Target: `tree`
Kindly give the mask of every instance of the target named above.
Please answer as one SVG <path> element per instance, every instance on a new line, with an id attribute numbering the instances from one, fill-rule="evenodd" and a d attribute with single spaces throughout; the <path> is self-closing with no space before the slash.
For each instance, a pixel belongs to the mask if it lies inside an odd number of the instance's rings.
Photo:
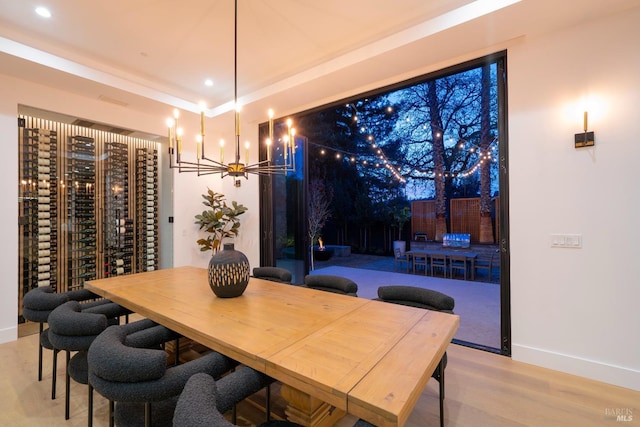
<path id="1" fill-rule="evenodd" d="M 494 243 L 492 222 L 491 215 L 491 178 L 490 169 L 491 163 L 490 158 L 481 159 L 480 171 L 480 232 L 479 241 L 482 243 Z M 480 136 L 480 149 L 484 156 L 490 151 L 490 145 L 492 141 L 490 130 L 491 104 L 490 99 L 491 79 L 489 65 L 482 66 L 482 77 L 481 108 L 480 113 L 481 117 Z"/>
<path id="2" fill-rule="evenodd" d="M 318 178 L 314 178 L 309 181 L 308 202 L 308 235 L 310 244 L 311 270 L 315 269 L 314 268 L 313 247 L 316 240 L 319 236 L 326 222 L 331 216 L 330 206 L 333 195 L 331 187 L 326 188 L 324 182 Z"/>

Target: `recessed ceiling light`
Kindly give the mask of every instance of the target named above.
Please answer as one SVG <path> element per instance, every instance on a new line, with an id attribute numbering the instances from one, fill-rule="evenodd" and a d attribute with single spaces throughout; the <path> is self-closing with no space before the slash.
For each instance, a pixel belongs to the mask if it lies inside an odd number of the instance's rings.
<path id="1" fill-rule="evenodd" d="M 50 18 L 51 16 L 51 12 L 45 7 L 40 6 L 35 9 L 35 12 L 40 16 L 46 18 Z"/>
<path id="2" fill-rule="evenodd" d="M 211 79 L 206 79 L 204 83 L 206 87 L 212 87 L 214 83 L 213 82 Z"/>

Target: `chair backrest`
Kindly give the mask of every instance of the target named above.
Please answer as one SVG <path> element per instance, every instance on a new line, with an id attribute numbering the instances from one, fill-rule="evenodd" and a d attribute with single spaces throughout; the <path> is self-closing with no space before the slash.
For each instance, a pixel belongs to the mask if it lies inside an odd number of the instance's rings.
<path id="1" fill-rule="evenodd" d="M 269 378 L 265 375 L 246 367 L 242 367 L 216 381 L 209 375 L 200 373 L 192 376 L 188 381 L 179 397 L 175 410 L 172 424 L 177 427 L 231 427 L 236 426 L 226 420 L 222 414 L 239 402 L 264 387 L 264 380 Z M 299 427 L 299 425 L 288 421 L 270 421 L 263 425 L 271 427 Z"/>
<path id="2" fill-rule="evenodd" d="M 433 253 L 430 256 L 432 264 L 446 264 L 446 260 L 447 258 L 445 254 Z"/>
<path id="3" fill-rule="evenodd" d="M 356 283 L 349 279 L 344 277 L 332 275 L 306 275 L 304 281 L 304 286 L 315 289 L 325 291 L 342 294 L 353 296 L 357 296 L 358 287 Z"/>
<path id="4" fill-rule="evenodd" d="M 216 382 L 210 375 L 199 373 L 190 377 L 178 399 L 173 418 L 173 425 L 176 427 L 203 427 L 207 426 L 222 427 L 232 427 L 235 425 L 225 419 L 222 413 L 218 410 L 216 405 L 218 393 Z"/>
<path id="5" fill-rule="evenodd" d="M 277 282 L 291 284 L 292 276 L 291 272 L 283 268 L 266 266 L 264 267 L 255 267 L 253 270 L 253 277 L 268 280 Z"/>
<path id="6" fill-rule="evenodd" d="M 56 308 L 66 302 L 71 300 L 78 301 L 84 301 L 98 298 L 98 296 L 85 289 L 76 290 L 59 293 L 54 292 L 54 289 L 49 286 L 44 286 L 33 289 L 26 293 L 23 299 L 23 315 L 26 320 L 37 322 L 46 322 L 50 313 Z"/>
<path id="7" fill-rule="evenodd" d="M 127 341 L 127 325 L 109 327 L 95 339 L 88 352 L 89 381 L 96 391 L 108 399 L 116 401 L 144 402 L 162 400 L 179 395 L 190 376 L 199 372 L 204 372 L 217 377 L 230 370 L 235 364 L 232 360 L 216 352 L 212 352 L 194 360 L 175 366 L 167 366 L 167 352 L 159 349 L 133 347 Z M 167 336 L 165 332 L 159 331 L 160 336 Z"/>
<path id="8" fill-rule="evenodd" d="M 79 301 L 67 301 L 53 310 L 48 318 L 49 330 L 49 340 L 54 347 L 60 350 L 79 351 L 87 351 L 95 338 L 107 328 L 108 324 L 108 319 L 104 314 L 84 312 Z"/>
<path id="9" fill-rule="evenodd" d="M 455 306 L 455 302 L 453 298 L 449 296 L 434 290 L 410 286 L 398 285 L 392 285 L 388 286 L 380 286 L 378 289 L 378 300 L 392 303 L 445 312 L 452 313 Z"/>
<path id="10" fill-rule="evenodd" d="M 405 254 L 403 255 L 400 250 L 399 248 L 395 248 L 395 259 L 400 260 L 405 260 L 407 259 L 407 255 Z"/>
<path id="11" fill-rule="evenodd" d="M 69 300 L 68 294 L 54 293 L 54 290 L 50 286 L 35 288 L 26 293 L 23 300 L 23 315 L 26 320 L 37 322 L 46 322 L 50 313 L 56 308 Z"/>
<path id="12" fill-rule="evenodd" d="M 453 262 L 465 264 L 467 259 L 465 255 L 453 254 L 452 253 L 449 257 L 450 261 Z"/>

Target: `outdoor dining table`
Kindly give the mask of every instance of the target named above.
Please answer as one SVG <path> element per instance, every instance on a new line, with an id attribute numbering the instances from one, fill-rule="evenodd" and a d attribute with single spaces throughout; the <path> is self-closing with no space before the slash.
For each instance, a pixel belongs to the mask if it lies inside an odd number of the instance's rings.
<path id="1" fill-rule="evenodd" d="M 447 258 L 447 263 L 450 264 L 450 258 L 452 255 L 465 257 L 465 265 L 468 265 L 470 269 L 470 274 L 471 280 L 475 280 L 475 261 L 478 257 L 478 253 L 467 251 L 432 249 L 421 249 L 419 250 L 410 250 L 405 252 L 408 258 L 407 267 L 407 272 L 409 269 L 409 265 L 416 256 L 421 257 L 426 257 L 428 261 L 432 255 L 443 255 Z"/>

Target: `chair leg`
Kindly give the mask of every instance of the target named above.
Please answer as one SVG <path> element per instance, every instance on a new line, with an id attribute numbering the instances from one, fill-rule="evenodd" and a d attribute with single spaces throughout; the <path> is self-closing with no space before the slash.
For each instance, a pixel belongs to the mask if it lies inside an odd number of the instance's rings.
<path id="1" fill-rule="evenodd" d="M 55 401 L 56 395 L 57 373 L 57 358 L 59 350 L 55 349 L 53 351 L 52 373 L 52 384 L 51 399 Z"/>
<path id="2" fill-rule="evenodd" d="M 93 388 L 90 383 L 89 385 L 88 383 L 88 427 L 92 427 L 93 415 Z"/>
<path id="3" fill-rule="evenodd" d="M 70 379 L 69 370 L 70 356 L 70 352 L 68 349 L 66 352 L 66 358 L 65 389 L 65 420 L 68 420 L 70 417 L 70 400 L 69 396 L 70 392 Z"/>
<path id="4" fill-rule="evenodd" d="M 149 401 L 147 402 L 145 402 L 145 427 L 151 427 L 151 402 Z"/>
<path id="5" fill-rule="evenodd" d="M 38 365 L 38 381 L 42 381 L 42 375 L 43 355 L 43 347 L 41 342 L 41 338 L 44 328 L 43 329 L 43 325 L 42 321 L 39 325 L 39 333 L 38 337 L 39 341 Z"/>
<path id="6" fill-rule="evenodd" d="M 114 427 L 114 409 L 115 403 L 113 400 L 109 400 L 109 427 Z"/>

